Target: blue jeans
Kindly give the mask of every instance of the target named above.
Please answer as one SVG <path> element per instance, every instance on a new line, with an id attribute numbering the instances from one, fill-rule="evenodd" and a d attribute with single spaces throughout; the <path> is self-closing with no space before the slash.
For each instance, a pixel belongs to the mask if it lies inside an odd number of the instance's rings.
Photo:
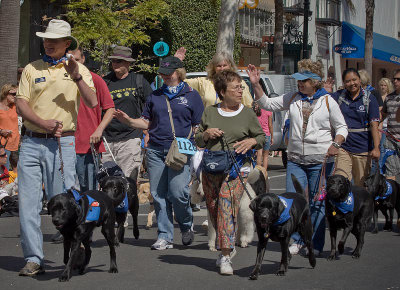
<path id="1" fill-rule="evenodd" d="M 174 227 L 173 222 L 173 211 L 182 233 L 191 229 L 193 220 L 192 210 L 190 204 L 190 191 L 189 187 L 190 177 L 190 164 L 189 159 L 187 164 L 181 170 L 177 171 L 167 167 L 164 163 L 168 150 L 156 148 L 147 148 L 147 165 L 149 174 L 150 186 L 150 191 L 154 199 L 154 205 L 158 226 L 158 238 L 173 242 Z"/>
<path id="2" fill-rule="evenodd" d="M 24 136 L 20 150 L 18 168 L 19 190 L 19 210 L 20 220 L 21 242 L 23 252 L 26 262 L 33 262 L 39 264 L 43 264 L 43 238 L 40 226 L 41 224 L 40 212 L 42 209 L 42 201 L 43 195 L 42 184 L 44 184 L 48 201 L 54 196 L 65 191 L 60 170 L 60 163 L 58 147 L 56 139 L 46 139 Z M 69 136 L 60 138 L 64 166 L 65 188 L 71 188 L 75 183 L 75 136 Z"/>
<path id="3" fill-rule="evenodd" d="M 96 190 L 97 188 L 97 183 L 96 174 L 97 174 L 93 159 L 93 157 L 91 153 L 86 153 L 88 154 L 76 154 L 76 171 L 78 178 L 81 192 L 84 192 L 88 190 Z"/>
<path id="4" fill-rule="evenodd" d="M 325 201 L 314 201 L 315 194 L 318 194 L 319 176 L 320 178 L 322 164 L 308 165 L 303 165 L 288 161 L 286 177 L 286 192 L 296 192 L 291 177 L 292 173 L 300 183 L 304 191 L 308 186 L 309 204 L 311 217 L 311 221 L 313 226 L 313 235 L 312 240 L 314 249 L 321 251 L 323 250 L 325 239 L 325 229 L 326 225 L 325 216 Z M 295 242 L 302 243 L 300 235 L 297 233 L 291 235 Z M 328 176 L 333 168 L 333 163 L 328 163 L 326 169 L 326 177 Z"/>

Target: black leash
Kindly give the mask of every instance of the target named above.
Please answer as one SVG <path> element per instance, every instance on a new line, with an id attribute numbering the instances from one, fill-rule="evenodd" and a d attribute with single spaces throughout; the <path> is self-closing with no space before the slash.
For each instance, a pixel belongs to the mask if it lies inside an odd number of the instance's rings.
<path id="1" fill-rule="evenodd" d="M 247 189 L 245 185 L 244 181 L 241 175 L 240 169 L 237 163 L 236 159 L 233 155 L 233 153 L 229 150 L 229 146 L 227 141 L 224 134 L 223 136 L 222 134 L 222 138 L 225 143 L 227 147 L 228 156 L 230 157 L 234 165 L 236 171 L 239 177 L 240 181 L 244 188 L 244 189 L 250 200 L 250 201 L 254 199 L 250 194 Z"/>
<path id="2" fill-rule="evenodd" d="M 97 174 L 99 171 L 100 167 L 100 163 L 101 163 L 99 155 L 96 150 L 93 143 L 90 143 L 90 146 L 93 160 L 96 172 Z"/>

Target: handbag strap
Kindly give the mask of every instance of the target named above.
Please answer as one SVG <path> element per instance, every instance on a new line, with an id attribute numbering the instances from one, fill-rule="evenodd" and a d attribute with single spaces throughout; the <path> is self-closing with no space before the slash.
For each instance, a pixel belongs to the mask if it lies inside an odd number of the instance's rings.
<path id="1" fill-rule="evenodd" d="M 171 126 L 174 139 L 176 138 L 174 125 L 172 115 L 172 110 L 170 104 L 170 102 L 167 96 L 165 96 L 166 102 L 167 104 L 169 117 Z M 189 139 L 192 133 L 192 126 L 190 126 L 190 131 L 188 135 L 187 139 Z"/>

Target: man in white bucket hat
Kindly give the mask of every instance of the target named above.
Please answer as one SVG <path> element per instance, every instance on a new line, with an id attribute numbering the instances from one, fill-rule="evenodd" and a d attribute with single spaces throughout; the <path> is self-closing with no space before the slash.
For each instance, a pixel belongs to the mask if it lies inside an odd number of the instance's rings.
<path id="1" fill-rule="evenodd" d="M 23 117 L 26 130 L 20 150 L 18 169 L 19 177 L 19 200 L 21 239 L 22 248 L 26 264 L 18 274 L 22 276 L 34 276 L 44 272 L 43 237 L 40 228 L 40 212 L 42 208 L 41 202 L 43 193 L 42 184 L 44 184 L 48 201 L 56 194 L 64 192 L 75 184 L 75 143 L 74 134 L 76 126 L 78 109 L 80 97 L 89 108 L 97 105 L 97 99 L 91 75 L 87 68 L 73 59 L 65 57 L 67 50 L 77 48 L 77 40 L 71 36 L 71 27 L 66 21 L 54 19 L 50 21 L 44 33 L 37 31 L 36 35 L 43 38 L 45 54 L 41 59 L 26 65 L 20 80 L 16 103 L 19 114 Z M 61 164 L 58 143 L 60 143 L 63 162 L 63 177 L 60 170 Z"/>

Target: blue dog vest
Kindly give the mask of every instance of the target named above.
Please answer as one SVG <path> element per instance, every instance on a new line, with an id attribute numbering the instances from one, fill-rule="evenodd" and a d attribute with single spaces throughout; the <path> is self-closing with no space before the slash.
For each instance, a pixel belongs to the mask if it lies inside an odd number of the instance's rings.
<path id="1" fill-rule="evenodd" d="M 89 203 L 89 209 L 85 219 L 85 224 L 86 222 L 90 222 L 99 221 L 100 211 L 101 210 L 99 202 L 94 199 L 88 195 L 86 195 L 88 199 Z M 72 192 L 74 196 L 74 198 L 77 204 L 79 204 L 79 200 L 83 197 L 75 189 L 71 189 Z"/>
<path id="2" fill-rule="evenodd" d="M 349 212 L 353 212 L 354 208 L 354 199 L 353 194 L 354 193 L 350 192 L 345 202 L 335 202 L 333 201 L 334 206 L 343 213 L 346 214 Z"/>
<path id="3" fill-rule="evenodd" d="M 281 202 L 284 204 L 285 208 L 284 210 L 277 221 L 272 225 L 276 226 L 274 225 L 279 225 L 285 223 L 290 217 L 290 209 L 293 203 L 293 199 L 289 199 L 279 196 L 278 196 Z"/>
<path id="4" fill-rule="evenodd" d="M 387 189 L 384 195 L 385 196 L 378 196 L 374 199 L 377 200 L 383 200 L 387 198 L 392 194 L 393 190 L 392 185 L 387 181 L 386 180 Z"/>
<path id="5" fill-rule="evenodd" d="M 121 213 L 127 213 L 128 211 L 129 206 L 128 202 L 128 198 L 127 193 L 125 193 L 125 197 L 121 204 L 116 207 L 115 210 L 116 212 Z"/>

